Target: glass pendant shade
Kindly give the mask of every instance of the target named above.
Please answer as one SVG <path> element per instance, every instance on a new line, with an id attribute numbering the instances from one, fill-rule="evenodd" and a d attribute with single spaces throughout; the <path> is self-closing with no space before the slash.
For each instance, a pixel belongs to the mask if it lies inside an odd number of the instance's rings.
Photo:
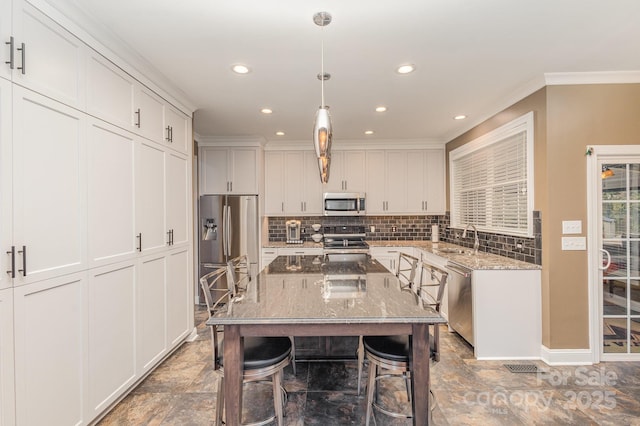
<path id="1" fill-rule="evenodd" d="M 318 158 L 319 171 L 320 175 L 321 183 L 328 183 L 329 177 L 330 160 L 330 156 L 322 156 Z"/>
<path id="2" fill-rule="evenodd" d="M 319 108 L 316 115 L 313 132 L 313 138 L 316 155 L 319 158 L 323 156 L 329 156 L 331 147 L 332 133 L 330 114 L 329 115 L 328 107 L 324 106 Z"/>

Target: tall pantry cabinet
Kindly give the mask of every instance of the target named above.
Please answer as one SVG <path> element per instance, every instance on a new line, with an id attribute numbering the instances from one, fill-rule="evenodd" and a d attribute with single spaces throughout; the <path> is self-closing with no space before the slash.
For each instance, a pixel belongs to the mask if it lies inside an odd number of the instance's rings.
<path id="1" fill-rule="evenodd" d="M 186 338 L 193 329 L 193 305 L 191 229 L 191 111 L 152 90 L 93 49 L 33 5 L 51 11 L 41 0 L 0 2 L 0 59 L 0 239 L 2 254 L 0 281 L 0 425 L 90 424 Z"/>

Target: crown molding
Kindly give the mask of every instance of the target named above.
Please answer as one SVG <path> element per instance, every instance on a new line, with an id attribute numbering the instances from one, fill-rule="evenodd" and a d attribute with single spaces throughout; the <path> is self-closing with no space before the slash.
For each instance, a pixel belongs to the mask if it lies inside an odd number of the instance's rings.
<path id="1" fill-rule="evenodd" d="M 628 71 L 615 71 L 593 72 L 579 72 L 571 73 L 567 72 L 549 73 L 544 74 L 546 85 L 578 85 L 601 84 L 627 84 L 640 83 L 640 71 L 636 70 Z"/>
<path id="2" fill-rule="evenodd" d="M 446 141 L 438 139 L 374 139 L 368 140 L 365 139 L 361 140 L 347 140 L 333 141 L 331 151 L 355 150 L 394 149 L 439 149 L 444 147 Z M 265 150 L 297 150 L 310 151 L 314 149 L 313 143 L 310 139 L 308 140 L 268 141 L 265 146 Z"/>
<path id="3" fill-rule="evenodd" d="M 223 137 L 205 137 L 195 134 L 195 139 L 200 147 L 204 146 L 237 147 L 263 147 L 266 142 L 264 138 L 256 137 L 229 136 Z"/>

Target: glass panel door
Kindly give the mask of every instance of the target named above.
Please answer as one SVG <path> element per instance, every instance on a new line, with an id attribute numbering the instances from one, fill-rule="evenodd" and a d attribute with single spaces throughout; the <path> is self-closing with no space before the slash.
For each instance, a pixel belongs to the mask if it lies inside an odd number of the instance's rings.
<path id="1" fill-rule="evenodd" d="M 640 162 L 614 161 L 604 159 L 599 162 L 601 166 L 601 245 L 603 260 L 601 279 L 602 344 L 601 351 L 603 359 L 612 358 L 617 354 L 640 354 Z"/>

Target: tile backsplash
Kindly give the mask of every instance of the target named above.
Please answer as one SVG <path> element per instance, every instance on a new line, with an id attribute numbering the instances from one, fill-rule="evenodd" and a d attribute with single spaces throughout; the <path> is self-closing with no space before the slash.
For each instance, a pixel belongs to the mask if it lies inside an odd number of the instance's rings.
<path id="1" fill-rule="evenodd" d="M 363 217 L 335 216 L 268 217 L 268 236 L 270 241 L 286 241 L 285 221 L 290 220 L 301 220 L 301 239 L 310 241 L 313 232 L 311 225 L 319 222 L 322 226 L 335 225 L 360 225 L 365 227 L 367 240 L 431 240 L 432 225 L 439 224 L 439 231 L 440 241 L 447 242 L 468 247 L 473 247 L 473 232 L 470 238 L 461 238 L 462 230 L 449 228 L 450 219 L 448 211 L 446 215 L 432 216 L 367 216 Z M 541 265 L 541 221 L 540 212 L 534 210 L 534 238 L 515 237 L 507 235 L 479 232 L 480 250 L 491 253 L 535 264 Z"/>

